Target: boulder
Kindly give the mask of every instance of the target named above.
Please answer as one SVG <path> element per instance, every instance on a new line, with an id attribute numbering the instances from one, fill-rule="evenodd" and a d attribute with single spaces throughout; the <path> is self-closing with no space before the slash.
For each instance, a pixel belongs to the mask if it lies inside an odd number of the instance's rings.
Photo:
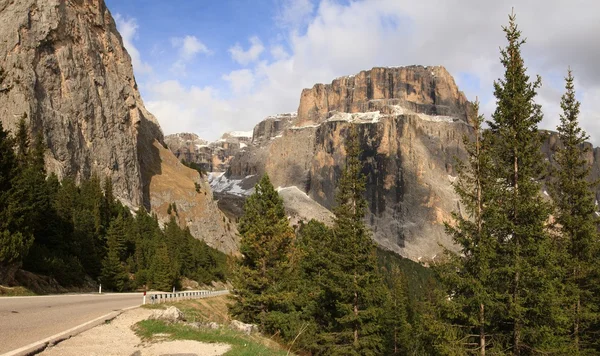
<path id="1" fill-rule="evenodd" d="M 184 314 L 177 308 L 173 306 L 171 306 L 166 309 L 154 310 L 149 319 L 154 320 L 161 320 L 169 322 L 174 322 L 181 321 L 185 320 Z"/>
<path id="2" fill-rule="evenodd" d="M 257 331 L 257 325 L 253 324 L 247 324 L 237 320 L 233 320 L 230 324 L 231 329 L 242 332 L 243 333 L 247 335 L 249 335 Z"/>

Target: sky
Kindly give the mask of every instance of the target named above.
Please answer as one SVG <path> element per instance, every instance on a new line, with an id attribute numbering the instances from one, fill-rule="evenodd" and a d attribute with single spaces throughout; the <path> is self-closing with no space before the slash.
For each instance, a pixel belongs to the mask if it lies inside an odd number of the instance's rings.
<path id="1" fill-rule="evenodd" d="M 573 70 L 578 100 L 582 101 L 580 122 L 595 145 L 600 145 L 600 1 L 594 0 L 485 0 L 364 0 L 360 1 L 346 0 L 105 0 L 116 21 L 125 46 L 132 58 L 136 79 L 146 106 L 158 119 L 165 134 L 190 131 L 207 140 L 214 140 L 230 130 L 250 130 L 267 115 L 297 111 L 301 90 L 317 83 L 330 83 L 333 79 L 379 66 L 442 65 L 453 75 L 459 87 L 471 102 L 478 98 L 487 120 L 494 111 L 493 82 L 504 75 L 498 52 L 507 44 L 501 27 L 508 23 L 508 15 L 514 8 L 519 26 L 528 42 L 522 47 L 525 63 L 531 76 L 540 75 L 543 83 L 537 98 L 545 113 L 541 128 L 554 129 L 559 122 L 560 98 L 564 91 L 564 78 L 569 67 Z"/>

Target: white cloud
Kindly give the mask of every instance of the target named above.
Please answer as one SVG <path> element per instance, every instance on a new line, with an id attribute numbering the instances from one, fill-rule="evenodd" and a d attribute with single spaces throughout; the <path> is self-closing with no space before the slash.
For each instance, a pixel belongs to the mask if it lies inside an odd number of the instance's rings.
<path id="1" fill-rule="evenodd" d="M 245 51 L 239 43 L 235 45 L 229 49 L 232 59 L 242 65 L 248 65 L 249 63 L 257 61 L 265 49 L 261 41 L 258 37 L 254 36 L 249 39 L 251 46 Z"/>
<path id="2" fill-rule="evenodd" d="M 152 102 L 161 112 L 157 114 L 166 131 L 196 131 L 208 139 L 215 139 L 224 131 L 233 129 L 248 130 L 267 115 L 295 110 L 298 106 L 301 90 L 317 83 L 328 83 L 336 77 L 355 73 L 375 66 L 426 65 L 443 65 L 453 74 L 461 90 L 465 90 L 470 101 L 478 95 L 487 118 L 494 109 L 493 81 L 503 75 L 503 69 L 499 61 L 499 48 L 506 43 L 501 27 L 507 24 L 512 5 L 510 0 L 489 1 L 471 0 L 428 0 L 420 2 L 389 0 L 352 1 L 341 3 L 330 0 L 323 0 L 315 7 L 307 1 L 282 0 L 280 10 L 275 20 L 286 32 L 273 34 L 268 40 L 272 61 L 261 60 L 265 47 L 259 38 L 253 36 L 247 49 L 238 44 L 229 49 L 232 58 L 247 69 L 221 74 L 222 78 L 229 82 L 231 93 L 219 93 L 208 88 L 180 88 L 178 92 L 185 100 L 172 97 L 177 104 L 169 115 L 170 96 L 161 97 L 156 91 Z M 578 96 L 582 101 L 582 124 L 596 144 L 600 142 L 600 42 L 593 40 L 600 31 L 600 23 L 597 19 L 600 3 L 593 0 L 581 0 L 573 3 L 556 0 L 532 0 L 519 3 L 516 9 L 518 23 L 528 41 L 523 47 L 525 60 L 531 74 L 540 74 L 544 82 L 537 101 L 543 105 L 545 117 L 542 127 L 551 129 L 558 121 L 560 95 L 565 90 L 561 78 L 566 72 L 567 66 L 571 65 L 575 73 Z M 198 91 L 205 92 L 200 101 Z M 300 7 L 287 13 L 294 6 Z M 177 116 L 177 121 L 168 121 Z"/>
<path id="3" fill-rule="evenodd" d="M 230 83 L 230 86 L 234 94 L 238 94 L 249 91 L 253 87 L 254 83 L 254 77 L 253 72 L 247 69 L 243 69 L 241 70 L 237 70 L 223 76 L 222 78 Z"/>
<path id="4" fill-rule="evenodd" d="M 272 56 L 275 60 L 281 60 L 289 58 L 289 54 L 281 45 L 277 45 L 272 47 L 271 46 L 270 52 Z"/>
<path id="5" fill-rule="evenodd" d="M 209 55 L 212 53 L 205 44 L 200 41 L 194 36 L 188 35 L 184 37 L 176 37 L 171 39 L 171 44 L 173 48 L 178 49 L 178 58 L 171 67 L 171 72 L 177 75 L 185 75 L 187 70 L 187 64 L 193 60 L 198 54 L 205 54 Z"/>
<path id="6" fill-rule="evenodd" d="M 213 87 L 199 87 L 193 86 L 189 88 L 184 87 L 179 81 L 173 80 L 152 82 L 146 89 L 146 106 L 158 119 L 165 134 L 180 132 L 197 132 L 205 135 L 209 132 L 219 132 L 233 125 L 238 117 L 237 112 L 233 110 L 226 101 L 219 99 L 219 94 Z M 221 120 L 208 120 L 208 118 L 219 117 Z"/>
<path id="7" fill-rule="evenodd" d="M 309 22 L 309 21 L 314 10 L 314 6 L 311 0 L 279 0 L 277 15 L 275 18 L 276 23 L 280 26 L 288 29 L 295 30 Z"/>
<path id="8" fill-rule="evenodd" d="M 132 61 L 133 67 L 136 73 L 143 74 L 147 74 L 152 72 L 152 68 L 149 64 L 142 61 L 139 50 L 135 46 L 133 42 L 137 35 L 138 25 L 135 18 L 126 18 L 117 13 L 115 16 L 115 22 L 123 40 L 123 44 L 130 56 Z"/>
<path id="9" fill-rule="evenodd" d="M 200 41 L 194 36 L 189 35 L 182 38 L 180 37 L 172 38 L 171 41 L 172 46 L 179 49 L 179 54 L 182 60 L 189 61 L 193 59 L 198 54 L 210 54 L 211 52 L 204 43 Z"/>

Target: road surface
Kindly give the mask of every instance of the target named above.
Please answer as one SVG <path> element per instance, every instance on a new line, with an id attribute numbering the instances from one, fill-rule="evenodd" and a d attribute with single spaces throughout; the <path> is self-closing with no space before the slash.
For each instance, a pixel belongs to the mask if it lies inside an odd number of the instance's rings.
<path id="1" fill-rule="evenodd" d="M 142 303 L 142 293 L 129 293 L 125 294 L 88 294 L 24 297 L 0 297 L 0 355 L 60 333 L 105 315 L 126 308 L 137 306 Z"/>

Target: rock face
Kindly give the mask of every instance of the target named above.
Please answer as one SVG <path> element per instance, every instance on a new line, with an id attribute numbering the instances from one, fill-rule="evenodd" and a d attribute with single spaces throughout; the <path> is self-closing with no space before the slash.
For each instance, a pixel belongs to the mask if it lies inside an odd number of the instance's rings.
<path id="1" fill-rule="evenodd" d="M 168 147 L 178 159 L 198 164 L 205 172 L 225 172 L 229 166 L 230 161 L 237 152 L 247 146 L 252 140 L 252 132 L 238 132 L 225 133 L 219 140 L 210 143 L 200 138 L 196 134 L 188 133 L 181 133 L 165 136 L 165 142 Z"/>
<path id="2" fill-rule="evenodd" d="M 197 174 L 185 168 L 163 147 L 163 135 L 155 118 L 145 109 L 136 85 L 130 58 L 125 49 L 113 19 L 103 0 L 0 0 L 0 66 L 5 72 L 5 77 L 0 86 L 0 118 L 7 129 L 14 129 L 19 119 L 24 116 L 32 128 L 32 134 L 43 133 L 48 148 L 46 160 L 48 170 L 62 177 L 86 178 L 95 173 L 104 178 L 111 177 L 116 196 L 133 209 L 142 206 L 158 213 L 160 219 L 165 220 L 160 202 L 166 199 L 179 200 L 182 206 L 190 206 L 190 212 L 180 209 L 182 217 L 198 238 L 203 238 L 213 246 L 219 245 L 202 226 L 208 221 L 221 221 L 221 216 L 209 194 L 198 194 L 192 189 L 194 195 L 156 182 L 171 174 L 168 178 L 193 187 L 195 182 L 206 185 Z M 229 252 L 236 249 L 235 239 L 223 224 L 218 230 L 218 239 L 228 240 L 222 248 Z M 198 205 L 204 207 L 202 216 L 195 216 Z"/>
<path id="3" fill-rule="evenodd" d="M 172 323 L 185 320 L 184 314 L 177 308 L 173 306 L 169 306 L 168 308 L 163 310 L 159 309 L 153 311 L 149 318 L 149 319 L 154 320 L 161 320 L 166 321 Z"/>
<path id="4" fill-rule="evenodd" d="M 350 77 L 339 78 L 327 85 L 318 84 L 302 92 L 298 114 L 277 134 L 262 134 L 272 123 L 267 119 L 256 126 L 252 144 L 235 155 L 226 174 L 211 182 L 220 206 L 226 205 L 229 213 L 235 213 L 234 204 L 242 202 L 253 182 L 264 173 L 268 173 L 275 187 L 279 187 L 290 218 L 296 221 L 314 218 L 330 224 L 332 216 L 317 207 L 331 209 L 335 203 L 335 190 L 345 162 L 344 141 L 351 124 L 357 125 L 362 148 L 363 172 L 368 178 L 366 197 L 369 203 L 369 212 L 366 219 L 372 230 L 374 239 L 381 245 L 411 259 L 433 259 L 441 250 L 439 244 L 452 247 L 450 238 L 444 232 L 444 222 L 451 220 L 451 212 L 459 208 L 458 201 L 451 184 L 455 177 L 455 157 L 464 157 L 463 136 L 472 133 L 468 121 L 472 106 L 457 88 L 452 78 L 443 67 L 412 66 L 401 68 L 375 68 Z M 232 193 L 230 187 L 223 182 L 233 183 L 237 189 Z M 311 212 L 298 217 L 300 211 Z"/>
<path id="5" fill-rule="evenodd" d="M 458 89 L 452 77 L 444 68 L 439 66 L 433 67 L 411 66 L 392 68 L 376 68 L 353 75 L 336 79 L 330 84 L 317 84 L 311 89 L 306 89 L 302 91 L 298 113 L 297 126 L 320 123 L 328 117 L 329 112 L 334 111 L 349 113 L 358 113 L 378 110 L 384 104 L 399 105 L 413 112 L 434 115 L 452 116 L 466 121 L 468 105 L 467 99 Z"/>

